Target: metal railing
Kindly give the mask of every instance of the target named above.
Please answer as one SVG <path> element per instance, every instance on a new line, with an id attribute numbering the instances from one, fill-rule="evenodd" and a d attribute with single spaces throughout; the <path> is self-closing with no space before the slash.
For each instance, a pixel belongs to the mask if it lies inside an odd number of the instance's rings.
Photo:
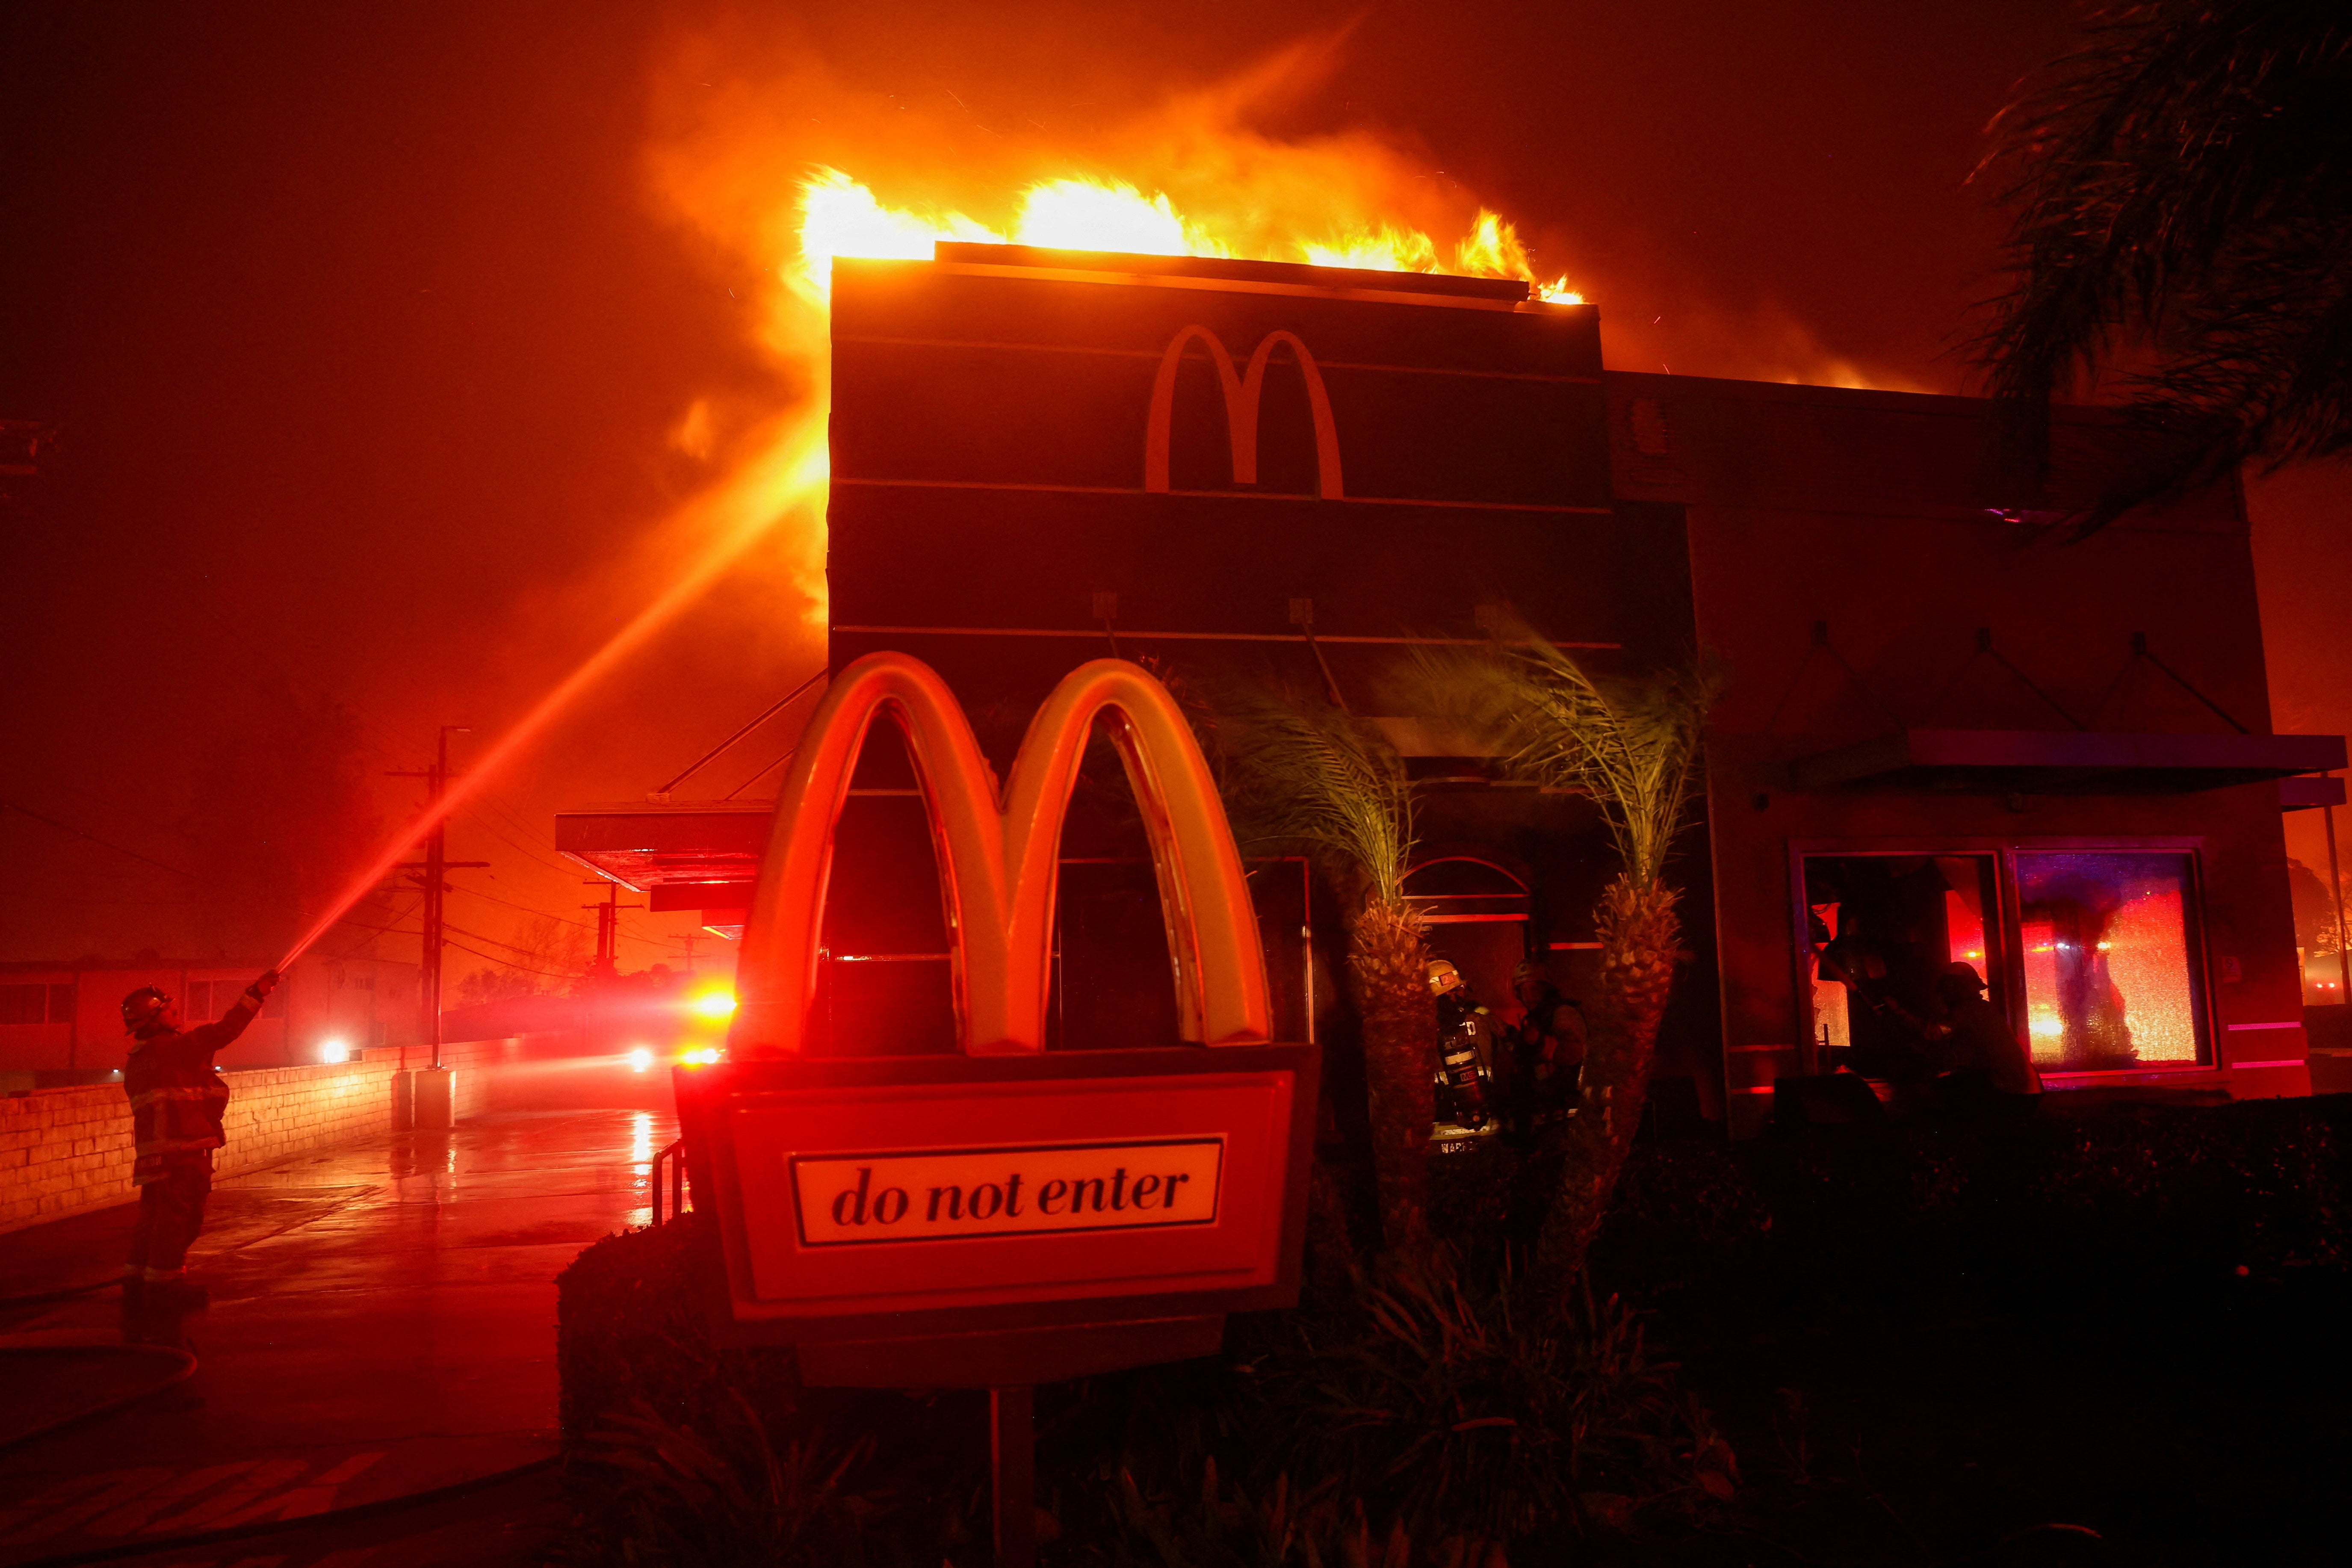
<path id="1" fill-rule="evenodd" d="M 665 1223 L 663 1184 L 664 1163 L 667 1161 L 669 1168 L 669 1218 L 684 1213 L 686 1206 L 686 1173 L 683 1138 L 668 1145 L 655 1154 L 650 1169 L 650 1225 L 656 1228 Z"/>

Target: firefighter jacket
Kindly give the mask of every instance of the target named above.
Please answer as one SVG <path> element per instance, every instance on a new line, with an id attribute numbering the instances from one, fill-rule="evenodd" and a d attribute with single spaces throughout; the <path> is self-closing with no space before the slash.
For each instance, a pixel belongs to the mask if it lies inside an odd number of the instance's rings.
<path id="1" fill-rule="evenodd" d="M 135 1152 L 133 1184 L 144 1185 L 163 1178 L 168 1162 L 222 1146 L 229 1088 L 212 1066 L 212 1056 L 236 1039 L 258 1011 L 259 1003 L 245 995 L 217 1022 L 187 1030 L 163 1030 L 142 1037 L 129 1055 L 122 1077 L 133 1112 Z"/>

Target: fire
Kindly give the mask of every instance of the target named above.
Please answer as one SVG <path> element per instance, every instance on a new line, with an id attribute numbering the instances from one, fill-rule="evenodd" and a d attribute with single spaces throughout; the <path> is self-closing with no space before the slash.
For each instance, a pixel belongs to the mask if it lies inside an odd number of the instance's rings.
<path id="1" fill-rule="evenodd" d="M 1134 254 L 1223 256 L 1231 253 L 1226 247 L 1177 214 L 1169 197 L 1161 193 L 1148 198 L 1126 182 L 1068 178 L 1039 183 L 1025 191 L 1015 232 L 1016 243 L 1049 248 L 1108 250 Z"/>
<path id="2" fill-rule="evenodd" d="M 1259 129 L 1256 118 L 1308 92 L 1334 68 L 1344 30 L 1303 40 L 1220 82 L 1138 105 L 1129 115 L 1083 126 L 986 124 L 950 92 L 920 103 L 849 89 L 802 54 L 780 72 L 742 67 L 761 52 L 730 32 L 688 44 L 659 100 L 647 170 L 669 210 L 767 283 L 733 300 L 752 308 L 751 329 L 777 373 L 773 400 L 714 393 L 696 401 L 668 433 L 670 448 L 708 466 L 708 489 L 653 541 L 662 557 L 738 559 L 770 578 L 788 616 L 752 627 L 758 637 L 794 645 L 795 660 L 827 622 L 824 464 L 829 408 L 831 279 L 835 257 L 928 259 L 940 241 L 1286 262 L 1390 272 L 1450 273 L 1524 280 L 1543 301 L 1582 303 L 1564 277 L 1540 275 L 1514 225 L 1451 182 L 1407 142 L 1368 128 L 1291 137 Z"/>
<path id="3" fill-rule="evenodd" d="M 828 297 L 832 260 L 836 256 L 929 260 L 935 242 L 941 239 L 1004 244 L 1004 237 L 961 214 L 884 208 L 868 188 L 836 170 L 820 168 L 802 187 L 799 255 L 793 279 L 821 300 Z"/>
<path id="4" fill-rule="evenodd" d="M 837 168 L 819 167 L 801 185 L 800 255 L 784 268 L 787 279 L 816 303 L 827 298 L 835 257 L 927 259 L 937 241 L 962 241 L 1161 256 L 1234 257 L 1383 271 L 1454 274 L 1525 280 L 1539 299 L 1555 303 L 1583 303 L 1563 277 L 1541 279 L 1512 224 L 1483 207 L 1444 266 L 1438 242 L 1421 229 L 1383 223 L 1337 233 L 1274 240 L 1219 233 L 1215 224 L 1182 214 L 1165 192 L 1146 193 L 1115 178 L 1066 177 L 1035 182 L 1021 193 L 1013 222 L 1001 230 L 955 209 L 887 206 L 863 184 Z"/>

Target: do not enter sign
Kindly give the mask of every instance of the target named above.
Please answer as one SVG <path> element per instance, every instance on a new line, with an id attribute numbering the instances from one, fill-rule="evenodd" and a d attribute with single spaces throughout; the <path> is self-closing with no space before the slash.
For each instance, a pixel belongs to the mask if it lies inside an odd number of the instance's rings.
<path id="1" fill-rule="evenodd" d="M 1011 1236 L 1214 1224 L 1224 1138 L 849 1155 L 794 1156 L 790 1161 L 796 1220 L 803 1247 L 878 1244 L 905 1239 Z"/>

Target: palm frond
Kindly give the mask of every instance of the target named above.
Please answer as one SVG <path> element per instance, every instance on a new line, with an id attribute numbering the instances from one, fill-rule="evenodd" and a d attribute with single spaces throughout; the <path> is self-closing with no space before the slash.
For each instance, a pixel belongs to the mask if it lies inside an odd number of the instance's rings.
<path id="1" fill-rule="evenodd" d="M 1705 662 L 1635 679 L 1598 679 L 1564 650 L 1519 628 L 1519 635 L 1487 647 L 1427 650 L 1417 662 L 1426 697 L 1441 715 L 1490 742 L 1510 773 L 1543 785 L 1582 793 L 1594 802 L 1612 835 L 1628 877 L 1640 889 L 1656 885 L 1697 785 L 1705 720 L 1720 683 L 1719 672 Z"/>
<path id="2" fill-rule="evenodd" d="M 1998 196 L 2014 211 L 2007 245 L 2013 283 L 1996 301 L 1975 347 L 1990 370 L 1998 433 L 2011 460 L 2046 470 L 2050 448 L 2049 404 L 2079 378 L 2136 350 L 2153 356 L 2154 368 L 2128 379 L 2130 413 L 2165 438 L 2157 459 L 2098 506 L 2093 527 L 2137 501 L 2213 480 L 2249 458 L 2281 461 L 2344 453 L 2352 437 L 2352 14 L 2336 0 L 2158 0 L 2101 15 L 2082 47 L 2056 62 L 1995 121 L 1996 148 L 1986 165 L 2005 180 Z"/>
<path id="3" fill-rule="evenodd" d="M 1391 905 L 1402 901 L 1403 876 L 1414 840 L 1412 793 L 1400 759 L 1381 733 L 1347 712 L 1318 699 L 1247 687 L 1223 694 L 1217 702 L 1219 740 L 1224 755 L 1228 813 L 1243 840 L 1301 845 L 1342 882 L 1360 885 L 1372 901 Z"/>

